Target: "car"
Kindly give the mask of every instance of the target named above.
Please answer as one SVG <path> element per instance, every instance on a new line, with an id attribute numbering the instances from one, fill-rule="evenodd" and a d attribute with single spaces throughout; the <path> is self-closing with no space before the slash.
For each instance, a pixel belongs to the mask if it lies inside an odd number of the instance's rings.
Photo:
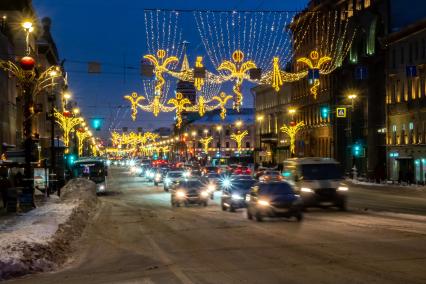
<path id="1" fill-rule="evenodd" d="M 242 175 L 242 174 L 246 175 L 250 175 L 251 173 L 251 169 L 245 166 L 238 166 L 238 167 L 234 169 L 232 173 L 235 175 Z"/>
<path id="2" fill-rule="evenodd" d="M 247 209 L 247 218 L 252 220 L 254 216 L 259 223 L 266 217 L 284 217 L 288 218 L 295 217 L 299 221 L 303 221 L 303 202 L 299 195 L 295 194 L 293 187 L 289 182 L 283 181 L 271 181 L 267 182 L 258 182 L 251 188 L 249 194 L 246 195 Z"/>
<path id="3" fill-rule="evenodd" d="M 171 192 L 171 205 L 178 207 L 183 203 L 186 207 L 190 204 L 197 204 L 207 206 L 208 202 L 209 194 L 204 183 L 198 179 L 183 179 L 173 186 Z"/>
<path id="4" fill-rule="evenodd" d="M 184 171 L 180 171 L 172 170 L 174 171 L 169 171 L 166 175 L 164 179 L 164 187 L 163 185 L 164 191 L 168 192 L 171 186 L 173 186 L 174 183 L 180 180 L 183 176 Z"/>
<path id="5" fill-rule="evenodd" d="M 347 210 L 347 193 L 349 189 L 348 185 L 344 181 L 343 172 L 339 163 L 335 160 L 330 158 L 312 157 L 308 158 L 294 158 L 286 160 L 283 164 L 284 168 L 283 177 L 294 185 L 297 194 L 299 194 L 302 198 L 305 208 L 314 207 L 337 207 L 343 211 Z"/>
<path id="6" fill-rule="evenodd" d="M 279 171 L 271 170 L 267 170 L 259 177 L 259 181 L 278 181 L 282 180 L 282 176 L 280 172 Z"/>
<path id="7" fill-rule="evenodd" d="M 250 179 L 239 179 L 233 180 L 231 185 L 223 190 L 221 198 L 221 207 L 223 211 L 229 210 L 229 211 L 233 212 L 237 209 L 241 208 L 245 208 L 247 205 L 245 199 L 246 196 L 249 192 L 251 187 L 258 181 L 252 178 Z"/>
<path id="8" fill-rule="evenodd" d="M 235 174 L 234 179 L 243 180 L 251 180 L 254 178 L 250 175 L 243 174 L 241 175 L 236 175 Z"/>
<path id="9" fill-rule="evenodd" d="M 78 160 L 73 164 L 72 169 L 72 176 L 75 178 L 86 178 L 92 181 L 96 184 L 96 194 L 98 195 L 105 194 L 108 188 L 108 170 L 104 162 L 100 160 L 94 159 L 87 159 L 83 158 Z"/>
<path id="10" fill-rule="evenodd" d="M 155 186 L 158 186 L 159 183 L 162 183 L 164 178 L 169 170 L 169 168 L 163 167 L 156 170 L 153 181 Z"/>
<path id="11" fill-rule="evenodd" d="M 211 173 L 219 173 L 219 168 L 215 166 L 207 166 L 205 167 L 204 167 L 202 171 L 203 175 L 205 175 Z"/>

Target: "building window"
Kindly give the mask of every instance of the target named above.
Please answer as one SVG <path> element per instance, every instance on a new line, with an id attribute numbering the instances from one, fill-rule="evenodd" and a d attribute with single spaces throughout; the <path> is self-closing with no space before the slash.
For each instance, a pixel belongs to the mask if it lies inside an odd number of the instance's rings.
<path id="1" fill-rule="evenodd" d="M 397 132 L 397 126 L 396 125 L 392 125 L 392 132 Z"/>
<path id="2" fill-rule="evenodd" d="M 370 6 L 371 4 L 371 0 L 364 0 L 364 8 L 366 8 Z"/>
<path id="3" fill-rule="evenodd" d="M 415 41 L 414 46 L 414 59 L 417 60 L 418 60 L 419 54 L 419 46 L 418 41 Z"/>
<path id="4" fill-rule="evenodd" d="M 229 148 L 229 142 L 226 142 L 225 144 L 226 148 Z"/>
<path id="5" fill-rule="evenodd" d="M 357 45 L 355 44 L 353 44 L 349 52 L 349 57 L 350 63 L 356 64 L 358 62 L 358 58 Z"/>
<path id="6" fill-rule="evenodd" d="M 230 130 L 228 129 L 226 129 L 225 134 L 227 137 L 230 136 Z"/>
<path id="7" fill-rule="evenodd" d="M 400 64 L 404 64 L 404 46 L 401 46 L 400 51 Z"/>
<path id="8" fill-rule="evenodd" d="M 356 0 L 356 10 L 361 10 L 362 8 L 362 4 L 363 0 Z"/>
<path id="9" fill-rule="evenodd" d="M 409 45 L 409 63 L 413 63 L 413 45 L 411 42 Z"/>
<path id="10" fill-rule="evenodd" d="M 250 142 L 246 142 L 246 148 L 250 148 Z"/>
<path id="11" fill-rule="evenodd" d="M 414 125 L 413 122 L 409 122 L 409 130 L 413 130 L 414 129 Z"/>
<path id="12" fill-rule="evenodd" d="M 348 9 L 347 14 L 348 12 L 348 17 L 352 17 L 353 15 L 353 1 L 351 0 L 349 1 L 348 2 Z"/>

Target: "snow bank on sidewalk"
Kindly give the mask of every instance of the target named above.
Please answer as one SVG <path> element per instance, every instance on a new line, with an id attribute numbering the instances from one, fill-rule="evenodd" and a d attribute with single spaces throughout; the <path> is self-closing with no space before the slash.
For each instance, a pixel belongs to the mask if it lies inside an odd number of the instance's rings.
<path id="1" fill-rule="evenodd" d="M 54 199 L 42 206 L 13 219 L 12 223 L 0 224 L 0 279 L 4 279 L 29 273 L 39 271 L 45 271 L 54 268 L 65 260 L 70 247 L 70 242 L 80 235 L 85 226 L 90 210 L 95 207 L 96 199 L 96 192 L 94 183 L 88 180 L 82 179 L 77 179 L 69 182 L 62 190 L 62 195 L 60 199 Z"/>

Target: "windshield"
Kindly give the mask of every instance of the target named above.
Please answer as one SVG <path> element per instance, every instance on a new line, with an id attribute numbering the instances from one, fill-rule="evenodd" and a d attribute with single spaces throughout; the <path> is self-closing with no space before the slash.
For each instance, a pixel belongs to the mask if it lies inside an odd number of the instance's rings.
<path id="1" fill-rule="evenodd" d="M 337 164 L 306 164 L 301 166 L 301 168 L 303 179 L 308 180 L 317 180 L 338 179 L 342 179 L 342 171 L 339 165 Z"/>
<path id="2" fill-rule="evenodd" d="M 264 184 L 260 186 L 260 194 L 263 195 L 282 195 L 293 194 L 293 191 L 290 185 L 286 183 L 274 183 L 270 184 Z"/>
<path id="3" fill-rule="evenodd" d="M 203 184 L 199 181 L 189 181 L 182 183 L 182 186 L 186 188 L 199 188 L 203 187 Z"/>
<path id="4" fill-rule="evenodd" d="M 92 163 L 77 163 L 74 165 L 73 172 L 73 176 L 75 177 L 88 178 L 96 183 L 99 183 L 105 181 L 105 172 L 103 163 L 98 163 L 94 162 Z"/>
<path id="5" fill-rule="evenodd" d="M 239 189 L 247 189 L 247 190 L 251 188 L 256 182 L 256 180 L 237 180 L 233 182 L 233 187 Z"/>
<path id="6" fill-rule="evenodd" d="M 264 175 L 275 176 L 280 176 L 280 173 L 277 171 L 268 171 L 264 173 L 266 174 Z"/>
<path id="7" fill-rule="evenodd" d="M 181 172 L 170 172 L 168 175 L 169 177 L 174 178 L 182 177 L 183 173 Z"/>

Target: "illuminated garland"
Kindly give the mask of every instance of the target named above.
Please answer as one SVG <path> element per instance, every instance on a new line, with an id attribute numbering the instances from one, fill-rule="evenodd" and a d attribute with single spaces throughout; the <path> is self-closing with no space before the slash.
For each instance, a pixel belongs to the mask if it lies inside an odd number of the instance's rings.
<path id="1" fill-rule="evenodd" d="M 132 111 L 131 116 L 133 121 L 135 121 L 136 120 L 137 110 L 138 105 L 140 101 L 146 99 L 142 96 L 140 96 L 135 92 L 134 92 L 130 95 L 132 96 L 124 96 L 124 98 L 130 101 L 131 105 L 131 109 Z"/>
<path id="2" fill-rule="evenodd" d="M 68 152 L 69 143 L 70 139 L 69 137 L 70 133 L 74 128 L 75 127 L 80 124 L 84 121 L 83 118 L 79 117 L 73 117 L 69 112 L 59 113 L 55 108 L 54 112 L 54 116 L 56 119 L 55 121 L 59 124 L 63 131 L 63 135 L 64 145 L 67 149 L 64 151 Z"/>
<path id="3" fill-rule="evenodd" d="M 199 140 L 200 142 L 203 146 L 204 151 L 207 155 L 209 149 L 209 145 L 210 143 L 213 139 L 212 135 L 207 137 L 202 138 Z"/>
<path id="4" fill-rule="evenodd" d="M 305 125 L 303 121 L 301 121 L 297 123 L 291 122 L 289 126 L 285 125 L 283 125 L 280 129 L 283 133 L 287 134 L 290 138 L 290 150 L 293 155 L 295 152 L 295 141 L 297 133 L 302 129 Z"/>
<path id="5" fill-rule="evenodd" d="M 237 148 L 240 153 L 242 146 L 242 142 L 244 138 L 244 137 L 248 135 L 248 131 L 246 129 L 245 131 L 236 133 L 232 133 L 230 137 L 232 140 L 236 141 L 237 145 Z"/>
<path id="6" fill-rule="evenodd" d="M 77 139 L 78 145 L 78 156 L 81 157 L 83 153 L 83 149 L 84 141 L 88 138 L 92 136 L 92 134 L 90 131 L 86 131 L 83 129 L 78 129 L 76 132 Z"/>
<path id="7" fill-rule="evenodd" d="M 179 128 L 181 127 L 182 123 L 182 117 L 181 115 L 184 110 L 186 105 L 191 104 L 190 100 L 187 98 L 183 98 L 183 97 L 182 93 L 176 93 L 176 97 L 174 98 L 168 99 L 170 100 L 166 103 L 173 105 L 176 111 L 176 127 Z"/>

